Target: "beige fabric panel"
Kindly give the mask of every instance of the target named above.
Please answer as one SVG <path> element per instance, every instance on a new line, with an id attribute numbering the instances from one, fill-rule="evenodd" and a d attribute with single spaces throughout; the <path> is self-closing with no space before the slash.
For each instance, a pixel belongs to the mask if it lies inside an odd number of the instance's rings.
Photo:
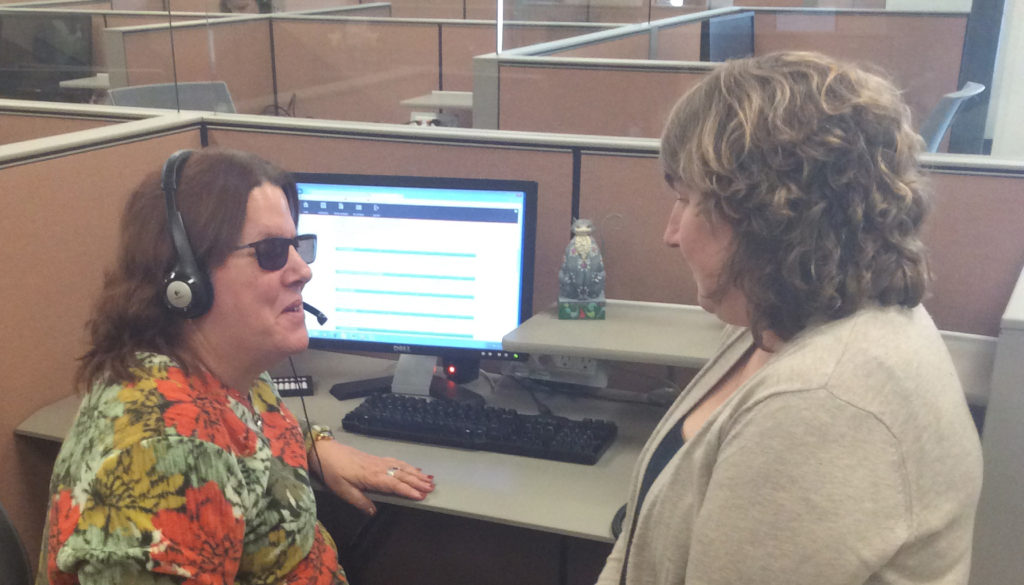
<path id="1" fill-rule="evenodd" d="M 407 23 L 344 21 L 321 22 L 311 21 L 274 21 L 274 36 L 279 103 L 284 106 L 295 95 L 295 116 L 340 120 L 403 123 L 409 121 L 409 110 L 400 104 L 401 100 L 429 93 L 438 88 L 438 25 L 430 23 Z"/>
<path id="2" fill-rule="evenodd" d="M 463 0 L 463 4 L 465 12 L 464 18 L 468 19 L 485 20 L 495 21 L 497 17 L 497 4 L 495 0 Z M 505 2 L 505 18 L 509 19 L 524 20 L 513 16 L 513 9 L 516 8 L 514 2 Z"/>
<path id="3" fill-rule="evenodd" d="M 1024 177 L 991 177 L 957 174 L 935 173 L 930 178 L 934 194 L 934 208 L 925 230 L 925 242 L 930 251 L 933 275 L 932 298 L 925 303 L 941 329 L 994 336 L 998 334 L 1002 315 L 1014 286 L 1024 266 L 1024 231 L 1021 227 L 1021 220 L 1024 216 Z"/>
<path id="4" fill-rule="evenodd" d="M 221 13 L 219 0 L 167 0 L 169 6 L 172 11 L 183 12 L 204 12 Z M 166 10 L 166 8 L 158 8 L 158 10 Z"/>
<path id="5" fill-rule="evenodd" d="M 506 17 L 521 21 L 540 22 L 588 22 L 588 8 L 586 3 L 523 3 L 513 9 L 509 16 L 510 8 L 506 2 Z"/>
<path id="6" fill-rule="evenodd" d="M 942 330 L 993 336 L 998 335 L 1000 319 L 1024 264 L 1024 230 L 1020 230 L 1020 218 L 1024 216 L 1024 177 L 1000 177 L 936 173 L 929 176 L 934 195 L 934 207 L 923 233 L 935 279 L 925 304 Z M 664 184 L 658 159 L 586 153 L 582 158 L 580 215 L 595 222 L 607 272 L 607 296 L 611 298 L 695 304 L 697 288 L 679 254 L 664 246 L 661 239 L 673 195 Z"/>
<path id="7" fill-rule="evenodd" d="M 892 14 L 797 13 L 760 12 L 755 15 L 755 55 L 761 55 L 780 50 L 810 50 L 857 62 L 873 64 L 884 69 L 902 90 L 918 124 L 922 122 L 941 95 L 957 89 L 966 25 L 966 15 Z"/>
<path id="8" fill-rule="evenodd" d="M 669 112 L 679 97 L 699 81 L 704 74 L 632 70 L 525 67 L 502 65 L 500 70 L 499 129 L 606 135 L 630 137 L 658 137 Z"/>
<path id="9" fill-rule="evenodd" d="M 331 8 L 336 8 L 346 6 L 351 6 L 360 4 L 359 0 L 280 0 L 274 3 L 276 12 L 312 10 Z"/>
<path id="10" fill-rule="evenodd" d="M 446 19 L 462 19 L 464 11 L 464 0 L 388 0 L 392 6 L 392 17 L 397 18 L 423 18 Z M 492 2 L 492 14 L 494 5 Z"/>
<path id="11" fill-rule="evenodd" d="M 496 28 L 493 24 L 465 25 L 445 25 L 441 26 L 441 65 L 443 89 L 449 91 L 473 91 L 472 59 L 476 55 L 494 52 L 496 48 Z"/>
<path id="12" fill-rule="evenodd" d="M 122 144 L 3 169 L 0 173 L 0 192 L 5 193 L 5 213 L 0 215 L 0 232 L 15 248 L 1 260 L 4 278 L 0 280 L 0 331 L 4 331 L 4 348 L 0 355 L 0 389 L 5 405 L 0 411 L 0 459 L 6 472 L 0 475 L 0 499 L 14 520 L 33 559 L 38 553 L 53 455 L 51 446 L 12 435 L 14 428 L 34 411 L 72 393 L 72 378 L 76 361 L 85 349 L 84 328 L 101 285 L 103 273 L 114 260 L 121 210 L 131 191 L 147 172 L 157 172 L 167 156 L 177 148 L 199 147 L 199 131 L 195 130 L 158 138 Z"/>
<path id="13" fill-rule="evenodd" d="M 110 4 L 111 10 L 134 11 L 167 11 L 165 0 L 111 0 Z M 192 4 L 189 0 L 171 0 L 171 9 L 175 11 L 191 10 Z"/>
<path id="14" fill-rule="evenodd" d="M 18 115 L 6 113 L 0 115 L 0 145 L 72 132 L 106 126 L 117 123 L 110 121 L 80 118 L 66 118 L 46 116 Z"/>
<path id="15" fill-rule="evenodd" d="M 696 283 L 678 252 L 665 246 L 662 241 L 663 231 L 675 197 L 663 180 L 664 174 L 657 158 L 585 153 L 582 158 L 580 216 L 593 221 L 606 269 L 606 294 L 607 298 L 690 304 L 697 304 Z"/>
<path id="16" fill-rule="evenodd" d="M 885 9 L 885 0 L 818 0 L 818 1 L 810 3 L 811 7 L 822 8 L 867 9 Z M 808 0 L 743 0 L 738 2 L 734 2 L 733 5 L 739 7 L 789 7 L 800 8 L 809 7 Z"/>
<path id="17" fill-rule="evenodd" d="M 535 262 L 534 311 L 544 308 L 557 300 L 557 275 L 564 247 L 569 239 L 571 219 L 572 155 L 567 151 L 523 150 L 486 146 L 398 142 L 380 140 L 270 135 L 211 128 L 208 135 L 211 144 L 245 149 L 259 154 L 292 171 L 386 174 L 530 180 L 538 182 L 538 218 Z"/>
<path id="18" fill-rule="evenodd" d="M 671 27 L 664 27 L 659 29 L 657 35 L 656 59 L 662 60 L 685 61 L 700 61 L 701 27 L 700 21 L 685 23 Z"/>
<path id="19" fill-rule="evenodd" d="M 269 32 L 269 25 L 266 19 L 211 23 L 207 26 L 176 28 L 174 32 L 175 60 L 178 82 L 221 80 L 226 82 L 238 113 L 260 113 L 273 103 L 272 78 Z M 128 85 L 174 82 L 167 28 L 122 33 Z"/>

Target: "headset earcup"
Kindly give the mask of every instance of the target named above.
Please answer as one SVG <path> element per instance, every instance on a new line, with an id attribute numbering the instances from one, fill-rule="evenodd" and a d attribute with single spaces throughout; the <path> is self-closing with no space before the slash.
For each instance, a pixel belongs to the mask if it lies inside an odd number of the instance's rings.
<path id="1" fill-rule="evenodd" d="M 213 286 L 195 258 L 181 215 L 176 205 L 176 192 L 183 166 L 194 152 L 190 150 L 179 150 L 171 155 L 164 165 L 161 177 L 161 187 L 164 192 L 167 211 L 168 229 L 176 259 L 174 267 L 168 274 L 164 281 L 164 303 L 173 312 L 186 318 L 196 318 L 208 311 L 213 303 Z"/>
<path id="2" fill-rule="evenodd" d="M 206 279 L 180 271 L 176 268 L 169 274 L 164 283 L 165 294 L 164 299 L 165 305 L 173 312 L 189 319 L 198 317 L 206 313 L 212 305 L 213 295 L 212 288 Z"/>

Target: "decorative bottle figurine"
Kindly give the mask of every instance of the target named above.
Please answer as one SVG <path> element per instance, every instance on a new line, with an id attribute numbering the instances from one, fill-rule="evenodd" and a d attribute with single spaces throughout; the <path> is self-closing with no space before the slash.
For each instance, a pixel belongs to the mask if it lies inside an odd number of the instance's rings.
<path id="1" fill-rule="evenodd" d="M 559 300 L 558 313 L 559 319 L 605 319 L 605 298 L 604 289 L 606 276 L 601 254 L 597 244 L 592 236 L 593 228 L 592 221 L 585 219 L 576 219 L 572 227 L 573 235 L 565 251 L 563 263 L 559 271 Z"/>

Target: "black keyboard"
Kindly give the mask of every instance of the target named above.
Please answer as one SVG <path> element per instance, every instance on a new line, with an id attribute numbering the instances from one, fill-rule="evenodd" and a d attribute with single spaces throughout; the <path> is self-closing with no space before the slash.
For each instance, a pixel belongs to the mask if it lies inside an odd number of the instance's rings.
<path id="1" fill-rule="evenodd" d="M 592 419 L 572 420 L 557 416 L 523 414 L 510 409 L 387 393 L 371 395 L 343 418 L 342 427 L 349 432 L 426 443 L 593 465 L 616 437 L 617 427 L 613 422 Z"/>

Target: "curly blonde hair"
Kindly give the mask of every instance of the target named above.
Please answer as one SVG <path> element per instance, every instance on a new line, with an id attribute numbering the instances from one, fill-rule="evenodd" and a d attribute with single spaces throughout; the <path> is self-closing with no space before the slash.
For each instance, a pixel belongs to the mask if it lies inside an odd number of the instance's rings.
<path id="1" fill-rule="evenodd" d="M 925 252 L 918 233 L 930 205 L 917 161 L 923 142 L 910 125 L 911 116 L 896 87 L 881 76 L 819 54 L 800 52 L 786 52 L 723 63 L 678 102 L 670 115 L 661 140 L 661 158 L 667 181 L 703 194 L 704 210 L 710 220 L 726 222 L 734 231 L 734 250 L 720 278 L 718 295 L 733 285 L 746 295 L 751 327 L 759 344 L 764 330 L 788 340 L 814 321 L 839 319 L 870 303 L 911 307 L 923 300 L 929 278 Z"/>

